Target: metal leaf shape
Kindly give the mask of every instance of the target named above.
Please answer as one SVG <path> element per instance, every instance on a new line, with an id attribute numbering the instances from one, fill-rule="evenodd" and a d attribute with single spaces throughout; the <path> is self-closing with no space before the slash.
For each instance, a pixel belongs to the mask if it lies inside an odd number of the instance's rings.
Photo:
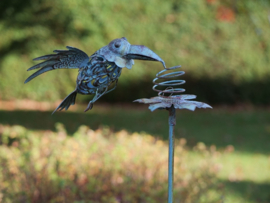
<path id="1" fill-rule="evenodd" d="M 163 96 L 153 97 L 149 99 L 146 98 L 140 99 L 135 100 L 134 102 L 149 104 L 149 109 L 152 111 L 162 108 L 170 108 L 173 104 L 176 109 L 187 109 L 193 111 L 197 108 L 212 108 L 211 106 L 205 103 L 196 101 L 191 101 L 188 99 L 195 99 L 196 97 L 196 95 L 178 95 L 174 96 L 169 96 L 167 97 Z"/>

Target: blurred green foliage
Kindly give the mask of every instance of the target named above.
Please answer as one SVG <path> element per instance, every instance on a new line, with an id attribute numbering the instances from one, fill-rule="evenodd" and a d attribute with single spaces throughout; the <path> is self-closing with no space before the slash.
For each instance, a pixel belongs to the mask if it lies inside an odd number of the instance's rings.
<path id="1" fill-rule="evenodd" d="M 56 124 L 57 132 L 47 131 L 41 132 L 28 130 L 21 126 L 0 126 L 0 136 L 1 140 L 0 151 L 0 200 L 7 203 L 12 202 L 76 202 L 111 203 L 166 202 L 167 196 L 167 178 L 168 146 L 166 142 L 156 139 L 150 135 L 134 133 L 130 134 L 125 131 L 115 133 L 105 127 L 94 131 L 85 126 L 81 126 L 73 136 L 67 136 L 66 131 L 62 124 Z M 175 179 L 174 197 L 177 202 L 190 203 L 198 202 L 212 203 L 220 203 L 222 192 L 216 177 L 219 167 L 215 161 L 220 154 L 214 148 L 208 149 L 204 144 L 200 143 L 191 150 L 185 148 L 185 140 L 181 139 L 176 141 L 175 158 Z M 194 152 L 200 157 L 194 158 Z"/>
<path id="2" fill-rule="evenodd" d="M 47 73 L 25 85 L 23 83 L 30 73 L 25 71 L 34 64 L 30 59 L 50 53 L 55 49 L 64 49 L 65 44 L 80 48 L 90 55 L 113 39 L 124 36 L 133 44 L 142 44 L 149 47 L 165 60 L 168 66 L 182 65 L 187 74 L 187 91 L 196 93 L 207 101 L 213 103 L 225 103 L 248 102 L 263 104 L 270 104 L 270 95 L 266 90 L 269 85 L 270 72 L 269 65 L 270 48 L 269 0 L 247 0 L 243 1 L 217 0 L 170 0 L 166 1 L 158 0 L 149 0 L 147 4 L 142 0 L 128 2 L 123 0 L 77 0 L 61 0 L 57 1 L 49 0 L 0 0 L 0 98 L 6 100 L 28 98 L 38 100 L 55 100 L 64 98 L 67 94 L 75 88 L 76 70 L 60 70 Z M 125 70 L 120 78 L 118 88 L 103 99 L 114 101 L 130 101 L 134 98 L 143 97 L 148 97 L 151 90 L 151 81 L 157 71 L 161 70 L 162 65 L 158 63 L 146 62 L 137 62 L 132 70 Z M 84 97 L 78 97 L 85 100 L 90 98 Z"/>

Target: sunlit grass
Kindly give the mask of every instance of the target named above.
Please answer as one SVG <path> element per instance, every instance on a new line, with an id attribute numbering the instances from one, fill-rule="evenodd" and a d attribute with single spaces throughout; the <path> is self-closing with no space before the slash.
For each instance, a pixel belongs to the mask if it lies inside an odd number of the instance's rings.
<path id="1" fill-rule="evenodd" d="M 264 183 L 268 182 L 270 185 L 270 156 L 268 155 L 252 153 L 248 153 L 232 152 L 234 153 L 224 154 L 220 157 L 219 162 L 222 163 L 222 169 L 220 172 L 219 177 L 224 180 L 236 181 L 240 181 L 244 180 L 247 181 L 251 181 L 255 183 Z"/>

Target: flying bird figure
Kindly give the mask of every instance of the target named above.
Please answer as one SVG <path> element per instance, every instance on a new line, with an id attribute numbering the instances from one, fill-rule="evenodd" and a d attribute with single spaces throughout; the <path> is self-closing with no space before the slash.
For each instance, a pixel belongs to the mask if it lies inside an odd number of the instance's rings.
<path id="1" fill-rule="evenodd" d="M 67 96 L 54 111 L 53 113 L 58 110 L 68 109 L 70 105 L 74 105 L 77 93 L 88 95 L 95 94 L 94 98 L 89 102 L 85 112 L 93 108 L 93 103 L 106 93 L 108 93 L 116 88 L 118 80 L 121 74 L 122 68 L 127 67 L 125 68 L 131 69 L 134 64 L 133 59 L 153 61 L 158 61 L 162 63 L 165 69 L 166 67 L 164 62 L 160 57 L 147 47 L 142 45 L 131 45 L 125 37 L 114 40 L 94 53 L 93 55 L 89 56 L 84 52 L 74 47 L 67 46 L 67 50 L 54 50 L 55 54 L 45 55 L 32 60 L 46 60 L 28 69 L 28 70 L 40 69 L 28 77 L 25 81 L 26 83 L 43 73 L 51 70 L 60 69 L 73 69 L 78 68 L 79 70 L 76 83 L 76 89 Z M 113 88 L 109 89 L 110 85 L 114 85 Z"/>

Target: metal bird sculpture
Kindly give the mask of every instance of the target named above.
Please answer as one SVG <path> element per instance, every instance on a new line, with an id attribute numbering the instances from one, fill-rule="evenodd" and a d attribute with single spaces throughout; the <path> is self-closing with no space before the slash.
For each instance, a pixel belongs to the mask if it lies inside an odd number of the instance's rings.
<path id="1" fill-rule="evenodd" d="M 58 69 L 73 69 L 78 68 L 79 70 L 76 83 L 76 89 L 67 96 L 54 111 L 53 113 L 58 110 L 68 109 L 70 105 L 74 105 L 77 93 L 88 95 L 95 94 L 94 98 L 89 102 L 85 112 L 93 108 L 93 103 L 106 93 L 108 93 L 116 88 L 118 80 L 121 74 L 122 68 L 127 67 L 125 68 L 131 69 L 134 64 L 133 59 L 155 61 L 161 62 L 166 69 L 164 61 L 160 57 L 147 47 L 142 45 L 131 45 L 125 37 L 114 40 L 94 53 L 93 55 L 89 56 L 84 52 L 74 47 L 67 46 L 67 50 L 54 50 L 55 54 L 45 55 L 32 60 L 46 60 L 28 69 L 28 71 L 40 68 L 40 69 L 26 79 L 25 82 L 26 83 L 41 74 L 48 71 Z M 110 89 L 108 87 L 114 84 L 114 87 Z"/>

